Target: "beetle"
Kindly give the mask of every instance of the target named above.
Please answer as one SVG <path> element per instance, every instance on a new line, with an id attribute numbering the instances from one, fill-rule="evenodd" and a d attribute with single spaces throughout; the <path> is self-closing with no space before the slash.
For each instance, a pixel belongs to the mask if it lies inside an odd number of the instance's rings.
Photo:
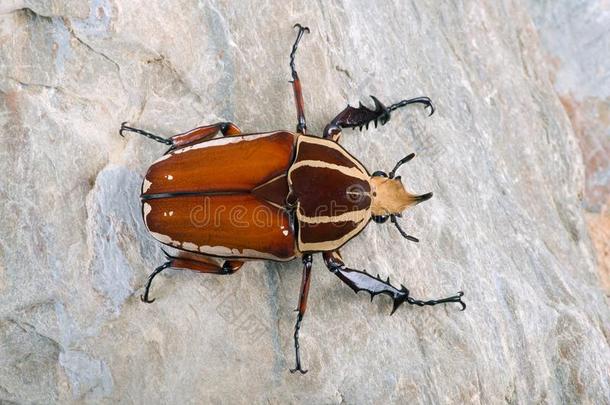
<path id="1" fill-rule="evenodd" d="M 168 260 L 151 273 L 141 298 L 143 302 L 153 303 L 149 296 L 151 284 L 156 275 L 168 268 L 191 270 L 214 274 L 232 274 L 239 270 L 246 260 L 289 261 L 301 257 L 303 269 L 294 335 L 295 367 L 289 371 L 306 373 L 301 364 L 299 346 L 299 332 L 306 309 L 314 253 L 321 253 L 327 268 L 355 292 L 366 291 L 372 298 L 380 293 L 390 296 L 393 302 L 392 314 L 405 302 L 419 306 L 456 302 L 465 310 L 462 291 L 450 297 L 425 301 L 412 298 L 406 286 L 395 287 L 387 280 L 363 271 L 349 268 L 343 262 L 339 249 L 364 229 L 369 222 L 383 223 L 389 220 L 404 238 L 418 243 L 417 238 L 407 234 L 397 221 L 404 210 L 432 197 L 432 193 L 413 195 L 406 190 L 396 173 L 399 168 L 414 157 L 413 152 L 400 160 L 390 172 L 376 171 L 371 175 L 361 163 L 337 143 L 344 128 L 368 128 L 370 123 L 385 125 L 390 119 L 392 111 L 411 104 L 420 104 L 434 113 L 433 104 L 427 96 L 403 100 L 387 107 L 372 95 L 373 109 L 361 104 L 356 108 L 349 105 L 325 127 L 321 139 L 307 132 L 301 84 L 295 66 L 295 57 L 300 40 L 309 29 L 297 23 L 298 32 L 290 54 L 290 64 L 297 115 L 296 131 L 276 131 L 245 134 L 233 123 L 224 122 L 198 127 L 187 132 L 165 138 L 123 123 L 119 132 L 134 132 L 169 146 L 169 150 L 149 168 L 144 178 L 141 193 L 143 220 L 152 236 L 161 243 L 176 249 L 179 253 L 172 255 L 163 250 Z M 220 132 L 222 137 L 214 138 Z"/>

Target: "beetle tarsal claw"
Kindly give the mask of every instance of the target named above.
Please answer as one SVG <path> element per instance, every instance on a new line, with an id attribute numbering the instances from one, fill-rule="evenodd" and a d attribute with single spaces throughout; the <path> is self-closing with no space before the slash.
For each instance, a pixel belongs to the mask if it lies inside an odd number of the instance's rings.
<path id="1" fill-rule="evenodd" d="M 293 28 L 297 28 L 301 31 L 308 33 L 310 33 L 310 29 L 308 27 L 304 26 L 303 27 L 300 23 L 296 23 L 293 27 Z"/>
<path id="2" fill-rule="evenodd" d="M 147 303 L 153 303 L 155 300 L 155 298 L 151 299 L 147 299 L 144 295 L 140 295 L 140 298 L 142 302 Z"/>
<path id="3" fill-rule="evenodd" d="M 294 372 L 298 371 L 302 374 L 305 374 L 309 371 L 307 370 L 303 370 L 299 365 L 299 367 L 294 369 L 290 369 L 291 374 L 292 373 L 296 373 Z"/>
<path id="4" fill-rule="evenodd" d="M 125 137 L 124 133 L 123 135 L 123 131 L 124 131 L 126 126 L 128 123 L 128 121 L 125 121 L 121 123 L 121 127 L 119 131 L 119 133 L 121 137 Z"/>
<path id="5" fill-rule="evenodd" d="M 466 304 L 462 301 L 461 297 L 463 297 L 464 293 L 463 291 L 459 291 L 455 298 L 457 298 L 455 302 L 460 303 L 462 307 L 460 310 L 460 311 L 464 311 L 466 308 Z"/>
<path id="6" fill-rule="evenodd" d="M 141 300 L 146 303 L 151 303 L 155 301 L 155 299 L 150 299 L 148 298 L 151 285 L 152 281 L 153 281 L 154 277 L 162 271 L 171 266 L 171 261 L 168 261 L 162 265 L 158 267 L 151 273 L 149 277 L 146 285 L 144 294 L 140 296 Z"/>
<path id="7" fill-rule="evenodd" d="M 423 104 L 425 109 L 430 107 L 430 112 L 429 116 L 434 115 L 435 109 L 430 98 L 426 97 L 417 97 L 412 99 L 403 100 L 390 106 L 387 110 L 390 112 L 394 110 L 405 106 L 411 104 L 418 103 Z"/>

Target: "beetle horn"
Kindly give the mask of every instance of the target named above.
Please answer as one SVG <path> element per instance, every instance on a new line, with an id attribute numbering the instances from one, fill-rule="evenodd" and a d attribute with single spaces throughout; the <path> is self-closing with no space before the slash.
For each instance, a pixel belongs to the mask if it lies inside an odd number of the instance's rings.
<path id="1" fill-rule="evenodd" d="M 431 192 L 417 196 L 414 196 L 413 199 L 416 202 L 414 203 L 419 203 L 425 201 L 429 199 L 433 196 L 433 193 Z"/>

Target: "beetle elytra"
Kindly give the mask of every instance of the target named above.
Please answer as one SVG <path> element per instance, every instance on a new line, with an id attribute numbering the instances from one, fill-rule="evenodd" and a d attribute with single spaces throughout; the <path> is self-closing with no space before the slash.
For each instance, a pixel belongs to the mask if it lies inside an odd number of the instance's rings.
<path id="1" fill-rule="evenodd" d="M 303 272 L 294 337 L 296 365 L 291 371 L 307 372 L 301 366 L 299 347 L 299 331 L 307 305 L 313 254 L 321 253 L 328 269 L 357 293 L 363 290 L 374 296 L 380 294 L 389 295 L 393 301 L 392 313 L 405 302 L 419 306 L 453 302 L 458 303 L 465 309 L 462 292 L 446 298 L 425 301 L 413 299 L 405 286 L 395 287 L 388 281 L 345 266 L 338 249 L 364 229 L 371 220 L 378 223 L 390 221 L 406 239 L 418 242 L 401 228 L 397 220 L 404 210 L 430 198 L 433 194 L 413 195 L 406 190 L 396 173 L 399 167 L 413 158 L 411 154 L 400 160 L 390 172 L 376 171 L 371 175 L 359 161 L 337 143 L 344 128 L 368 127 L 370 123 L 385 125 L 389 120 L 392 111 L 410 104 L 421 104 L 433 114 L 434 109 L 429 97 L 419 97 L 398 102 L 387 107 L 373 96 L 374 108 L 348 106 L 324 128 L 322 139 L 307 133 L 301 84 L 295 67 L 295 57 L 298 45 L 307 28 L 297 24 L 298 33 L 290 55 L 290 64 L 297 114 L 296 132 L 280 131 L 243 134 L 235 124 L 226 122 L 204 126 L 167 138 L 123 124 L 119 133 L 134 132 L 170 146 L 169 150 L 149 168 L 143 182 L 141 197 L 144 222 L 154 238 L 178 251 L 172 255 L 166 253 L 167 261 L 153 271 L 148 280 L 142 300 L 150 304 L 149 291 L 153 278 L 166 268 L 184 269 L 215 274 L 230 274 L 238 271 L 247 260 L 287 261 L 302 258 Z M 214 138 L 219 131 L 224 137 Z"/>

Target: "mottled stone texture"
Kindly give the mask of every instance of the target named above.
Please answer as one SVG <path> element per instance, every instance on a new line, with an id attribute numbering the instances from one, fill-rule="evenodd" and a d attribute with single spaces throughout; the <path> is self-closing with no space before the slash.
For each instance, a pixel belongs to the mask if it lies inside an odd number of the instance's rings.
<path id="1" fill-rule="evenodd" d="M 581 149 L 585 166 L 585 181 L 584 204 L 587 222 L 593 243 L 596 248 L 598 268 L 606 294 L 610 296 L 610 60 L 610 2 L 603 0 L 573 0 L 565 1 L 558 7 L 557 2 L 542 0 L 529 0 L 529 6 L 534 22 L 539 32 L 542 47 L 547 58 L 553 84 L 571 121 Z"/>
<path id="2" fill-rule="evenodd" d="M 574 130 L 549 78 L 549 68 L 528 10 L 519 2 L 367 2 L 254 2 L 69 0 L 3 2 L 0 23 L 0 399 L 24 403 L 74 402 L 179 403 L 394 403 L 609 403 L 610 314 L 598 280 L 594 255 L 583 214 L 584 166 Z M 419 156 L 402 170 L 404 182 L 415 192 L 434 191 L 435 197 L 403 216 L 404 227 L 422 240 L 418 245 L 404 241 L 393 227 L 372 225 L 342 250 L 346 262 L 404 283 L 416 297 L 438 297 L 464 289 L 469 309 L 460 313 L 455 306 L 428 308 L 403 307 L 390 319 L 390 302 L 384 296 L 373 301 L 355 295 L 316 260 L 308 313 L 301 334 L 306 376 L 291 375 L 287 370 L 293 363 L 292 332 L 301 264 L 250 263 L 232 277 L 218 277 L 168 270 L 154 285 L 155 304 L 145 305 L 138 300 L 148 273 L 164 259 L 158 246 L 146 232 L 140 217 L 139 186 L 147 166 L 164 151 L 162 146 L 135 135 L 122 139 L 116 131 L 123 120 L 166 136 L 217 120 L 233 120 L 247 132 L 295 127 L 287 57 L 295 34 L 290 28 L 296 21 L 309 25 L 313 32 L 304 38 L 298 58 L 310 131 L 317 134 L 337 111 L 372 94 L 387 102 L 426 94 L 436 102 L 437 113 L 429 118 L 418 106 L 397 112 L 389 124 L 379 129 L 345 134 L 341 142 L 372 170 L 387 169 L 412 150 Z"/>

